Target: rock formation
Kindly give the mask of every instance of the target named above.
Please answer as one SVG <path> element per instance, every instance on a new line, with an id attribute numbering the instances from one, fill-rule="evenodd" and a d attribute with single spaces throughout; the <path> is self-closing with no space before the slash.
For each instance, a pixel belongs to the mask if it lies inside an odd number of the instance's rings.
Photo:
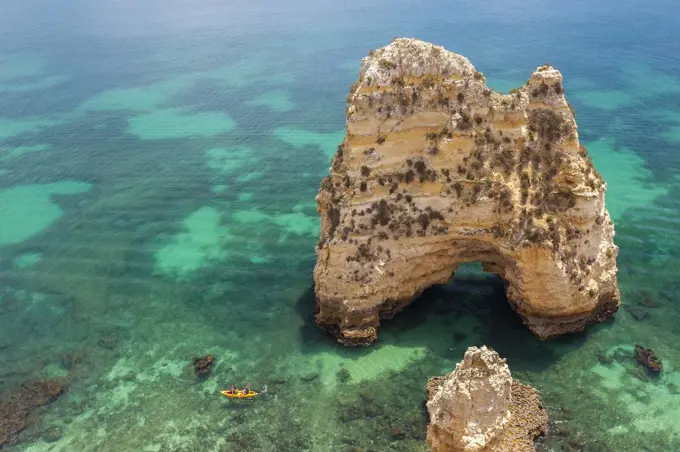
<path id="1" fill-rule="evenodd" d="M 435 377 L 428 382 L 428 398 L 427 407 L 430 418 L 427 436 L 428 443 L 434 452 L 526 452 L 534 449 L 534 439 L 546 432 L 548 419 L 535 390 L 512 379 L 509 368 L 496 352 L 483 347 L 469 347 L 462 362 L 458 363 L 455 370 L 445 377 Z"/>
<path id="2" fill-rule="evenodd" d="M 537 68 L 525 85 L 504 95 L 487 88 L 485 77 L 464 57 L 415 39 L 397 39 L 362 60 L 359 80 L 352 85 L 347 99 L 346 136 L 316 197 L 322 225 L 314 274 L 317 303 L 316 322 L 348 345 L 368 344 L 375 340 L 380 319 L 393 317 L 429 286 L 449 281 L 460 263 L 480 261 L 487 272 L 498 274 L 506 283 L 507 298 L 528 327 L 542 339 L 583 329 L 587 324 L 609 318 L 619 307 L 614 227 L 604 204 L 606 186 L 579 141 L 573 113 L 564 96 L 561 73 L 548 65 Z"/>
<path id="3" fill-rule="evenodd" d="M 66 387 L 65 382 L 57 380 L 39 380 L 25 382 L 19 387 L 0 393 L 0 449 L 16 440 L 17 436 L 26 426 L 34 412 L 39 408 L 53 401 L 63 394 Z"/>

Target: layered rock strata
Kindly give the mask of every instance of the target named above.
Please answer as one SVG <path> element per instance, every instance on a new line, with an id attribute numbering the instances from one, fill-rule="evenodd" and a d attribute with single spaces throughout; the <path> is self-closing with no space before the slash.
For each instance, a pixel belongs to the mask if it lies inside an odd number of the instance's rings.
<path id="1" fill-rule="evenodd" d="M 604 203 L 606 186 L 579 140 L 573 113 L 564 96 L 561 72 L 547 65 L 538 68 L 524 86 L 503 95 L 487 88 L 485 77 L 464 57 L 417 39 L 395 39 L 392 43 L 362 59 L 359 80 L 352 85 L 347 99 L 345 140 L 340 145 L 316 199 L 322 222 L 314 274 L 317 303 L 316 321 L 348 346 L 374 342 L 381 319 L 393 317 L 428 287 L 449 281 L 460 263 L 480 261 L 487 272 L 497 273 L 506 283 L 507 298 L 528 327 L 541 339 L 583 329 L 588 324 L 609 318 L 619 307 L 614 227 Z"/>
<path id="2" fill-rule="evenodd" d="M 457 364 L 456 369 L 445 377 L 436 377 L 430 380 L 427 387 L 428 397 L 427 407 L 430 418 L 426 440 L 434 452 L 525 452 L 534 450 L 534 440 L 546 432 L 548 419 L 535 390 L 512 379 L 510 371 L 505 361 L 495 352 L 484 347 L 470 347 L 466 352 L 463 361 Z"/>

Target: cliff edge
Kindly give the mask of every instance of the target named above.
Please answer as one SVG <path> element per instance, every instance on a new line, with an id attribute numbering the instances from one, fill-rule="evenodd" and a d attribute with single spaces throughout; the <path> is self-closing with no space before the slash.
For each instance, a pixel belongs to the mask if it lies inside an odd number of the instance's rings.
<path id="1" fill-rule="evenodd" d="M 375 341 L 380 320 L 394 316 L 427 288 L 449 280 L 460 263 L 480 261 L 487 272 L 498 274 L 506 283 L 507 298 L 529 329 L 542 339 L 584 329 L 586 325 L 613 316 L 619 305 L 614 227 L 604 203 L 606 186 L 579 140 L 573 113 L 564 96 L 561 72 L 547 65 L 538 68 L 524 86 L 502 95 L 487 88 L 485 77 L 464 57 L 420 40 L 401 38 L 363 58 L 358 82 L 353 83 L 347 99 L 345 140 L 340 145 L 316 198 L 322 221 L 314 274 L 317 305 L 316 322 L 347 345 L 362 345 Z"/>

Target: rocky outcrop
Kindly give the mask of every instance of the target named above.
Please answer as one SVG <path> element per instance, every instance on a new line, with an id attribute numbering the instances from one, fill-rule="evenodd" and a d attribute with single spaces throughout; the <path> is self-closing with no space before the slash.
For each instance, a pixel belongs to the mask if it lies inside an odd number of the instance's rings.
<path id="1" fill-rule="evenodd" d="M 314 274 L 317 305 L 316 321 L 348 346 L 374 342 L 381 319 L 393 317 L 428 287 L 448 281 L 460 263 L 478 261 L 506 282 L 507 298 L 528 327 L 541 339 L 583 329 L 587 324 L 609 318 L 619 307 L 614 227 L 604 204 L 606 186 L 579 141 L 573 113 L 564 96 L 561 73 L 548 65 L 537 68 L 525 85 L 504 95 L 487 88 L 485 77 L 464 57 L 428 43 L 412 39 L 395 39 L 391 44 L 363 58 L 359 79 L 351 88 L 347 100 L 345 141 L 340 145 L 316 199 L 321 217 L 321 231 Z"/>
<path id="2" fill-rule="evenodd" d="M 0 449 L 16 440 L 18 435 L 27 425 L 32 417 L 33 413 L 41 407 L 55 400 L 62 395 L 66 387 L 66 382 L 58 380 L 38 380 L 25 382 L 19 387 L 0 393 Z"/>
<path id="3" fill-rule="evenodd" d="M 428 397 L 427 407 L 430 418 L 426 440 L 434 452 L 526 452 L 534 449 L 534 440 L 546 431 L 548 419 L 535 390 L 512 379 L 510 371 L 505 361 L 495 352 L 484 347 L 468 347 L 463 361 L 459 363 L 454 371 L 445 377 L 436 377 L 430 380 L 427 387 Z"/>

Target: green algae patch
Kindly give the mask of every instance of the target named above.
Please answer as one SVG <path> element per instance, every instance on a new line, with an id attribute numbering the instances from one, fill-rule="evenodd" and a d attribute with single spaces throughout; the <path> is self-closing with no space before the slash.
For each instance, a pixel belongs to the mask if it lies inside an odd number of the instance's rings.
<path id="1" fill-rule="evenodd" d="M 42 232 L 58 220 L 63 214 L 61 208 L 50 200 L 52 194 L 69 195 L 86 192 L 91 188 L 91 184 L 75 181 L 62 181 L 49 184 L 22 185 L 0 190 L 0 246 L 20 243 Z"/>
<path id="2" fill-rule="evenodd" d="M 128 118 L 128 132 L 143 140 L 178 139 L 196 137 L 210 137 L 229 132 L 235 128 L 236 123 L 225 114 L 214 112 L 191 112 L 181 109 L 165 109 Z"/>
<path id="3" fill-rule="evenodd" d="M 322 133 L 303 129 L 284 127 L 274 129 L 273 133 L 276 138 L 285 142 L 296 148 L 300 149 L 309 145 L 318 146 L 325 154 L 329 163 L 338 148 L 336 147 L 344 140 L 344 131 L 340 131 L 327 133 Z"/>
<path id="4" fill-rule="evenodd" d="M 228 229 L 220 225 L 220 213 L 214 208 L 206 206 L 188 215 L 183 221 L 184 231 L 176 235 L 164 246 L 155 252 L 156 266 L 156 273 L 180 280 L 187 280 L 193 272 L 213 262 L 225 259 L 227 255 L 225 245 L 233 238 L 230 234 Z"/>
<path id="5" fill-rule="evenodd" d="M 249 105 L 265 107 L 275 112 L 286 112 L 295 108 L 295 104 L 290 99 L 287 92 L 280 90 L 270 90 L 257 96 L 253 99 L 245 103 Z"/>
<path id="6" fill-rule="evenodd" d="M 602 175 L 608 187 L 606 194 L 606 206 L 613 220 L 618 220 L 627 209 L 649 206 L 655 199 L 668 193 L 668 189 L 652 182 L 653 178 L 652 172 L 645 167 L 644 159 L 628 148 L 622 148 L 615 151 L 611 140 L 601 140 L 585 144 L 592 159 L 595 167 Z"/>

